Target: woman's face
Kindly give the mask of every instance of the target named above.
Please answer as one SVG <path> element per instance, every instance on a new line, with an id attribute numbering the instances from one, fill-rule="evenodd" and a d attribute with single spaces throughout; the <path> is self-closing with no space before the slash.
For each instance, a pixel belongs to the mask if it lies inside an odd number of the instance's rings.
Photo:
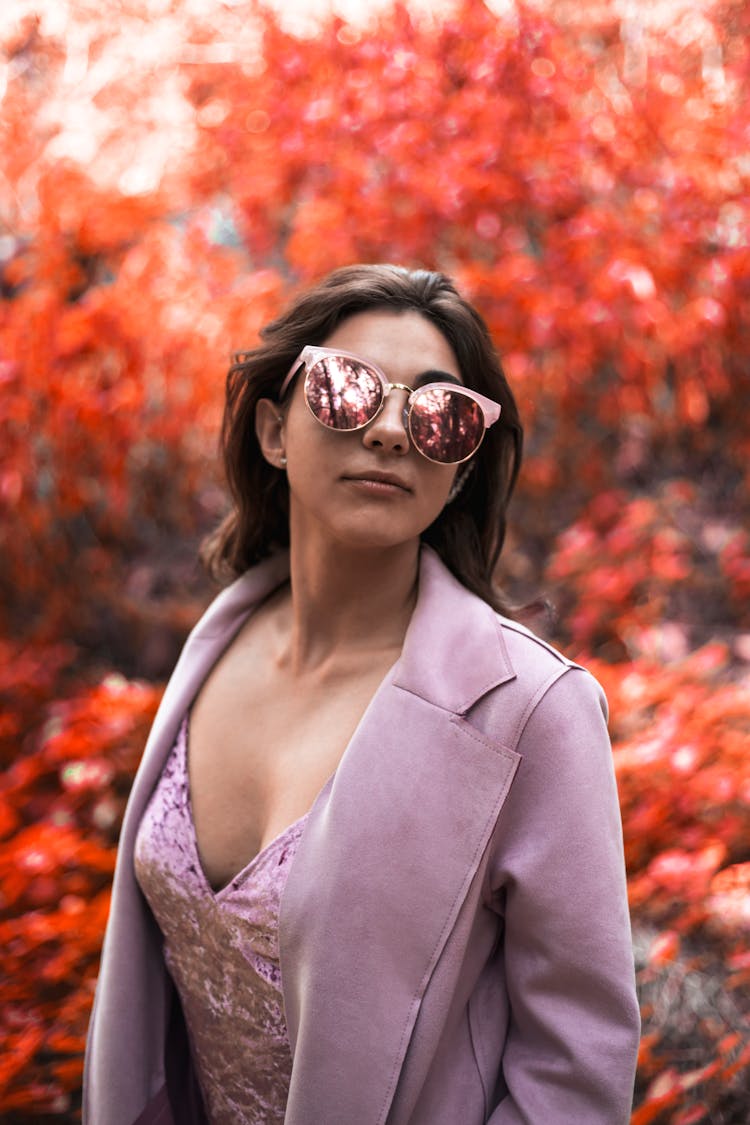
<path id="1" fill-rule="evenodd" d="M 284 419 L 282 435 L 290 493 L 290 515 L 292 534 L 313 534 L 317 529 L 343 546 L 385 548 L 417 539 L 443 509 L 456 473 L 456 466 L 432 463 L 415 450 L 405 429 L 403 414 L 408 395 L 404 390 L 392 388 L 379 415 L 363 429 L 345 433 L 326 428 L 314 419 L 304 401 L 302 377 L 297 380 Z M 328 348 L 338 348 L 378 364 L 391 383 L 400 383 L 414 389 L 422 383 L 449 380 L 463 382 L 453 349 L 437 328 L 417 312 L 372 310 L 347 317 L 322 344 Z"/>

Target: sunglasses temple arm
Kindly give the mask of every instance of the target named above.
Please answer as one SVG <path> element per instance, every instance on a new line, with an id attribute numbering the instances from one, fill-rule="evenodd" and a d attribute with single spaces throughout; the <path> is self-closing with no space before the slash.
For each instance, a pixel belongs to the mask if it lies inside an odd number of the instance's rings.
<path id="1" fill-rule="evenodd" d="M 482 401 L 479 402 L 485 416 L 485 424 L 487 428 L 499 420 L 502 410 L 501 405 L 493 401 L 482 396 Z"/>
<path id="2" fill-rule="evenodd" d="M 279 390 L 279 401 L 282 400 L 288 388 L 293 380 L 305 366 L 305 361 L 298 358 L 294 362 L 290 370 L 286 376 Z"/>

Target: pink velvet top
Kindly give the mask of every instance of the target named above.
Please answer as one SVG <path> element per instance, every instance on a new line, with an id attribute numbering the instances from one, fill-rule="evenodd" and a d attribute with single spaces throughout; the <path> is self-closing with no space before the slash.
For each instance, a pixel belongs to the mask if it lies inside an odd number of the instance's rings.
<path id="1" fill-rule="evenodd" d="M 184 719 L 156 789 L 140 822 L 135 849 L 135 874 L 164 936 L 164 957 L 180 996 L 208 1117 L 212 1125 L 271 1125 L 284 1120 L 292 1063 L 282 999 L 278 941 L 278 918 L 280 899 L 288 871 L 308 816 L 295 822 L 258 854 L 224 887 L 214 892 L 207 880 L 200 863 L 190 801 L 187 765 L 188 719 Z"/>

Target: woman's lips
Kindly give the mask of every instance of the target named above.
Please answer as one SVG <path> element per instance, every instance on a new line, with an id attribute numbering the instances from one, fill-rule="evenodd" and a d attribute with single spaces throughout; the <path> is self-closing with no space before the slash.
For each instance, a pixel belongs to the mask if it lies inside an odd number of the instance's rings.
<path id="1" fill-rule="evenodd" d="M 410 486 L 401 478 L 397 475 L 376 470 L 366 470 L 359 473 L 349 473 L 343 479 L 374 492 L 388 493 L 403 492 L 412 492 Z"/>

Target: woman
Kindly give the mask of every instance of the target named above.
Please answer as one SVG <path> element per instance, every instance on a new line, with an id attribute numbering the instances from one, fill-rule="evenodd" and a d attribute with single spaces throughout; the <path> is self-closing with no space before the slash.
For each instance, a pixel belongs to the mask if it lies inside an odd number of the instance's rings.
<path id="1" fill-rule="evenodd" d="M 359 266 L 339 270 L 294 303 L 230 369 L 223 437 L 234 508 L 209 546 L 209 561 L 237 575 L 191 633 L 157 716 L 126 812 L 87 1053 L 83 1112 L 90 1125 L 285 1122 L 289 1125 L 621 1125 L 628 1122 L 639 1030 L 618 811 L 602 692 L 588 674 L 507 617 L 490 582 L 520 461 L 521 430 L 515 405 L 482 320 L 442 275 L 387 266 Z"/>

